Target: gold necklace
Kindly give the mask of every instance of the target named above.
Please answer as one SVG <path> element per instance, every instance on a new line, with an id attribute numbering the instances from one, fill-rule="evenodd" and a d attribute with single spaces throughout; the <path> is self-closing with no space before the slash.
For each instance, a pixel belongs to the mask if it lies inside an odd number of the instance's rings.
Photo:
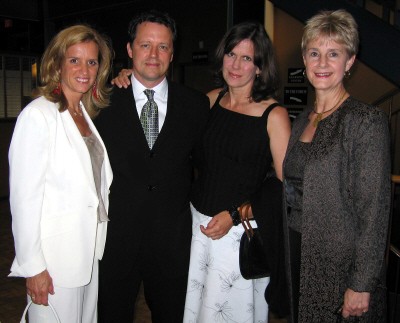
<path id="1" fill-rule="evenodd" d="M 346 91 L 345 90 L 340 98 L 333 107 L 325 111 L 321 112 L 317 112 L 316 109 L 317 102 L 315 99 L 313 112 L 317 115 L 313 122 L 313 125 L 316 129 L 318 125 L 320 121 L 321 121 L 324 114 L 329 112 L 336 108 L 338 108 L 337 107 L 344 97 L 346 93 Z"/>
<path id="2" fill-rule="evenodd" d="M 72 112 L 73 116 L 75 116 L 75 117 L 79 115 L 80 116 L 82 117 L 83 115 L 82 108 L 79 104 L 79 110 L 77 113 L 76 110 L 71 107 L 69 107 L 71 112 Z"/>
<path id="3" fill-rule="evenodd" d="M 82 117 L 83 115 L 83 113 L 81 112 L 77 112 L 73 111 L 73 115 L 76 116 L 78 115 Z"/>

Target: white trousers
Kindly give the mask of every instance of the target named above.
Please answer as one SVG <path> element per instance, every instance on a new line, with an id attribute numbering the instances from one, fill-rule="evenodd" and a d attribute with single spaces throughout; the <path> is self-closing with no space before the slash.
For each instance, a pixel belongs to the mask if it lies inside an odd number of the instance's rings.
<path id="1" fill-rule="evenodd" d="M 98 261 L 95 258 L 92 273 L 92 277 L 90 283 L 85 286 L 73 288 L 62 288 L 54 285 L 55 293 L 54 295 L 49 295 L 49 300 L 55 309 L 61 322 L 62 323 L 97 323 L 97 309 L 98 287 Z M 41 305 L 32 304 L 29 309 L 29 323 L 57 323 L 56 319 L 50 307 Z M 28 295 L 28 301 L 31 299 Z"/>

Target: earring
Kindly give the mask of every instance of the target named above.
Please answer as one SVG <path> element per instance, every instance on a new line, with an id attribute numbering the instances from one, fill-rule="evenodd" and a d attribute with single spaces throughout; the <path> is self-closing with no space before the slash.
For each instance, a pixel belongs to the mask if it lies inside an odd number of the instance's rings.
<path id="1" fill-rule="evenodd" d="M 59 95 L 61 94 L 61 87 L 60 82 L 58 82 L 52 92 L 54 93 L 52 94 Z"/>
<path id="2" fill-rule="evenodd" d="M 306 78 L 307 78 L 306 71 L 306 69 L 304 69 L 302 75 L 303 73 L 303 77 Z"/>
<path id="3" fill-rule="evenodd" d="M 97 90 L 96 81 L 95 81 L 92 88 L 92 95 L 95 100 L 98 100 L 99 98 L 98 92 Z"/>
<path id="4" fill-rule="evenodd" d="M 346 71 L 345 70 L 344 77 L 344 78 L 348 79 L 351 75 L 350 70 Z"/>
<path id="5" fill-rule="evenodd" d="M 256 74 L 256 78 L 257 80 L 260 76 L 260 74 Z"/>

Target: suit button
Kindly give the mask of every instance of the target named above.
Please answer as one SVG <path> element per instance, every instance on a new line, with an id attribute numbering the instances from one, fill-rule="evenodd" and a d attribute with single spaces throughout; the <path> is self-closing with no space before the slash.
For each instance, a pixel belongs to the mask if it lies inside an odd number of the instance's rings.
<path id="1" fill-rule="evenodd" d="M 156 189 L 156 186 L 154 185 L 149 185 L 148 187 L 148 191 L 152 191 Z"/>

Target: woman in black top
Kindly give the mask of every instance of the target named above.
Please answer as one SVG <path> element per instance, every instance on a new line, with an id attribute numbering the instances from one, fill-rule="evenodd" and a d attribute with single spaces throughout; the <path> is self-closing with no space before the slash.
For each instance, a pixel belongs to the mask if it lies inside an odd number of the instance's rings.
<path id="1" fill-rule="evenodd" d="M 208 94 L 211 104 L 210 118 L 204 136 L 199 168 L 199 174 L 194 186 L 192 194 L 193 233 L 191 251 L 191 256 L 184 322 L 211 322 L 218 317 L 232 319 L 237 322 L 267 322 L 268 306 L 264 298 L 264 291 L 269 281 L 268 277 L 255 280 L 246 280 L 240 275 L 238 256 L 239 240 L 245 229 L 229 214 L 244 202 L 251 201 L 253 196 L 262 190 L 265 179 L 269 177 L 282 178 L 282 164 L 290 132 L 290 123 L 286 109 L 280 106 L 274 98 L 278 85 L 278 73 L 271 42 L 267 35 L 263 26 L 257 23 L 241 23 L 229 30 L 220 43 L 216 54 L 221 88 L 212 91 Z M 268 192 L 270 197 L 279 200 L 280 186 L 274 191 Z M 252 226 L 257 227 L 256 221 L 252 221 Z"/>

